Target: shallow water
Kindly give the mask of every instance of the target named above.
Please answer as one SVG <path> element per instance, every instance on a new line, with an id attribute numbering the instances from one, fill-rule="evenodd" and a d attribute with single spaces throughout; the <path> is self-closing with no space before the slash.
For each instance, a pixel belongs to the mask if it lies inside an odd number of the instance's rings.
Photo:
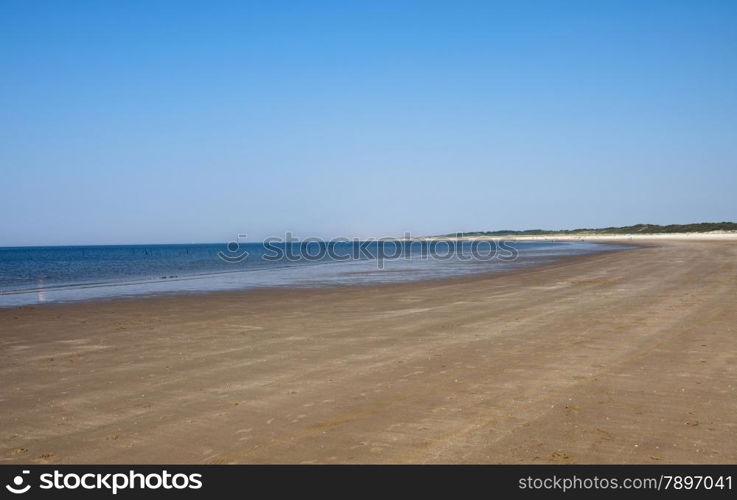
<path id="1" fill-rule="evenodd" d="M 505 242 L 503 246 L 491 243 L 478 246 L 475 258 L 471 242 L 464 242 L 455 247 L 440 243 L 434 249 L 421 242 L 393 242 L 383 247 L 375 242 L 362 244 L 364 254 L 356 243 L 336 243 L 332 249 L 316 244 L 283 244 L 266 247 L 260 243 L 241 244 L 236 248 L 221 244 L 94 246 L 24 247 L 0 248 L 0 307 L 46 303 L 161 294 L 251 289 L 265 287 L 312 287 L 400 282 L 509 270 L 549 262 L 559 257 L 617 249 L 621 246 L 582 242 Z M 247 251 L 247 258 L 240 260 Z"/>

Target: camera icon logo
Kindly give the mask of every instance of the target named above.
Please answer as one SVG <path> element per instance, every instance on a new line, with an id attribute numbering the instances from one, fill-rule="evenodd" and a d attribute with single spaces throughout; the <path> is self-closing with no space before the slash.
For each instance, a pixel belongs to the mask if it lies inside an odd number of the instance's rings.
<path id="1" fill-rule="evenodd" d="M 10 492 L 14 494 L 23 494 L 30 490 L 31 486 L 30 484 L 23 486 L 25 478 L 23 475 L 31 474 L 29 470 L 23 470 L 21 475 L 17 475 L 13 478 L 12 485 L 6 485 L 6 489 Z"/>

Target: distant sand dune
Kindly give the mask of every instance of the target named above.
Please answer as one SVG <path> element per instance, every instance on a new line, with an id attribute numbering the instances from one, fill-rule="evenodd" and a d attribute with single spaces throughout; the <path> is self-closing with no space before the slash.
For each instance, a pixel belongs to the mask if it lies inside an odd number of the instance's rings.
<path id="1" fill-rule="evenodd" d="M 700 233 L 659 233 L 637 234 L 599 234 L 595 233 L 585 234 L 559 234 L 521 235 L 495 236 L 465 236 L 461 239 L 472 240 L 479 240 L 488 239 L 514 241 L 613 241 L 633 240 L 642 241 L 653 240 L 660 241 L 664 240 L 681 241 L 692 241 L 696 240 L 707 241 L 737 241 L 737 232 L 702 232 Z M 447 239 L 443 237 L 434 237 L 426 239 Z"/>

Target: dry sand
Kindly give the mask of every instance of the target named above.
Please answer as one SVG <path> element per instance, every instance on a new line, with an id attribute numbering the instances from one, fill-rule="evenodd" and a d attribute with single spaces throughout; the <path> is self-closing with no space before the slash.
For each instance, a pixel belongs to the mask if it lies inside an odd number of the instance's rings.
<path id="1" fill-rule="evenodd" d="M 547 266 L 510 274 L 396 285 L 325 290 L 265 291 L 0 309 L 0 462 L 134 462 L 323 462 L 402 463 L 410 462 L 737 463 L 737 242 L 665 240 L 638 249 L 569 259 Z"/>

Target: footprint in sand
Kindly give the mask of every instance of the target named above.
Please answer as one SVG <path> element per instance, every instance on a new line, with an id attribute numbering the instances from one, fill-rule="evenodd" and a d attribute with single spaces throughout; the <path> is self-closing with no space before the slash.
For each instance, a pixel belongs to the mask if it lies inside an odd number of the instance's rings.
<path id="1" fill-rule="evenodd" d="M 566 453 L 561 451 L 556 451 L 551 454 L 551 456 L 552 460 L 556 462 L 566 461 L 570 461 L 571 457 Z"/>

